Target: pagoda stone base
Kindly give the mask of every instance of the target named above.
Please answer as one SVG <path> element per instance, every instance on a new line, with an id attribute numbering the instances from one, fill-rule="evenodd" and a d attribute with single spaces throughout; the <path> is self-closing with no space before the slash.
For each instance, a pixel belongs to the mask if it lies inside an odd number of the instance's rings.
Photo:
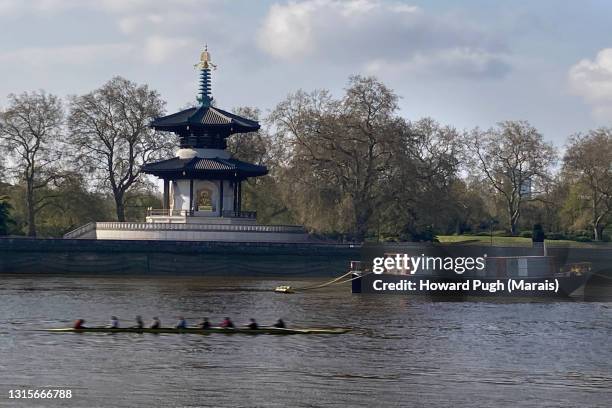
<path id="1" fill-rule="evenodd" d="M 180 223 L 136 222 L 99 222 L 87 224 L 65 235 L 64 238 L 75 239 L 122 240 L 149 240 L 172 241 L 206 241 L 229 242 L 309 243 L 309 236 L 302 226 L 258 225 L 254 223 L 235 223 L 240 220 L 234 220 L 230 223 Z"/>

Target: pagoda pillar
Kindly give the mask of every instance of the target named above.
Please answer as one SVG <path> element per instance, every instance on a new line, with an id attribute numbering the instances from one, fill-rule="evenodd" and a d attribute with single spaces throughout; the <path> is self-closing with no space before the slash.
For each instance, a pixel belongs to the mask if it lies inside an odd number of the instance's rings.
<path id="1" fill-rule="evenodd" d="M 242 195 L 242 191 L 241 184 L 242 186 L 242 181 L 239 181 L 238 184 L 238 211 L 241 211 Z"/>
<path id="2" fill-rule="evenodd" d="M 219 193 L 219 215 L 222 216 L 223 216 L 223 211 L 224 193 L 223 189 L 224 185 L 224 180 L 222 179 L 220 180 Z"/>
<path id="3" fill-rule="evenodd" d="M 237 185 L 237 180 L 234 180 L 233 183 L 233 210 L 234 212 L 238 211 L 237 206 L 238 206 L 237 201 L 237 189 L 238 183 Z"/>
<path id="4" fill-rule="evenodd" d="M 194 180 L 190 178 L 189 202 L 189 211 L 190 215 L 192 215 L 194 211 L 194 200 L 193 196 L 194 188 Z"/>
<path id="5" fill-rule="evenodd" d="M 164 178 L 163 183 L 163 209 L 169 209 L 169 180 Z"/>

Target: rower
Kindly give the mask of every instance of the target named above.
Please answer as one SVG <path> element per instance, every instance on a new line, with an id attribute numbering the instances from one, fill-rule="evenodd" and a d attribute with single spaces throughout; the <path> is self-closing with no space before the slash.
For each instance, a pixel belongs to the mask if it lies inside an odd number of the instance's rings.
<path id="1" fill-rule="evenodd" d="M 144 323 L 141 316 L 139 315 L 137 315 L 135 319 L 136 324 L 135 328 L 142 329 L 144 327 Z"/>
<path id="2" fill-rule="evenodd" d="M 201 330 L 202 329 L 206 330 L 211 328 L 210 322 L 209 322 L 208 318 L 205 317 L 199 324 L 198 326 Z"/>
<path id="3" fill-rule="evenodd" d="M 251 318 L 249 323 L 248 328 L 252 330 L 257 330 L 259 328 L 257 323 L 256 323 L 255 319 Z"/>
<path id="4" fill-rule="evenodd" d="M 183 329 L 187 328 L 187 323 L 185 319 L 181 316 L 179 316 L 179 319 L 176 325 L 176 328 L 179 329 Z"/>
<path id="5" fill-rule="evenodd" d="M 83 319 L 77 319 L 74 323 L 73 328 L 76 329 L 81 329 L 85 328 L 84 326 L 85 320 Z"/>
<path id="6" fill-rule="evenodd" d="M 278 320 L 274 325 L 275 328 L 284 328 L 286 327 L 284 321 L 282 319 L 278 319 Z"/>
<path id="7" fill-rule="evenodd" d="M 115 316 L 111 316 L 111 319 L 108 327 L 111 328 L 119 328 L 119 322 L 117 317 Z"/>
<path id="8" fill-rule="evenodd" d="M 152 324 L 151 322 L 150 328 L 153 329 L 158 329 L 161 327 L 161 323 L 158 317 L 153 317 Z"/>
<path id="9" fill-rule="evenodd" d="M 233 328 L 235 327 L 233 323 L 230 319 L 229 317 L 225 317 L 223 321 L 220 326 L 223 328 Z"/>

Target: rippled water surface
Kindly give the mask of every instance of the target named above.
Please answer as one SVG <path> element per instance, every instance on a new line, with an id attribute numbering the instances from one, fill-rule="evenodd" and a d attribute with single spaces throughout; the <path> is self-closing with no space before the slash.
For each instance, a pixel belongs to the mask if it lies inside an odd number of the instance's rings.
<path id="1" fill-rule="evenodd" d="M 530 406 L 609 407 L 612 400 L 612 304 L 603 302 L 501 300 L 446 302 L 397 296 L 351 295 L 347 287 L 289 295 L 275 294 L 268 290 L 279 284 L 303 285 L 311 282 L 255 279 L 185 278 L 69 278 L 33 277 L 3 277 L 0 284 L 0 406 L 153 407 L 185 406 L 270 407 L 356 406 L 375 407 L 410 406 L 447 407 L 495 406 L 500 407 Z M 75 317 L 84 317 L 90 325 L 105 324 L 109 315 L 118 315 L 124 325 L 130 325 L 133 315 L 159 316 L 164 324 L 173 324 L 180 313 L 193 323 L 204 315 L 216 322 L 229 315 L 238 323 L 246 323 L 251 316 L 266 325 L 279 317 L 296 326 L 354 326 L 354 332 L 337 336 L 291 336 L 104 334 L 53 334 L 35 330 L 40 327 L 66 327 Z M 71 388 L 74 398 L 60 402 L 8 400 L 8 389 Z"/>

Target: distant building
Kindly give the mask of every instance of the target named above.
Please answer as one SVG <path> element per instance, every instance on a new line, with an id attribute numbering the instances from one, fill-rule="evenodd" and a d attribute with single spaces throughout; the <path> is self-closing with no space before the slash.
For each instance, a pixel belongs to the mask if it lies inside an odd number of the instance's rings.
<path id="1" fill-rule="evenodd" d="M 532 196 L 532 183 L 531 179 L 527 179 L 525 180 L 524 180 L 520 187 L 519 193 L 521 197 L 526 197 L 524 198 L 530 199 Z"/>
<path id="2" fill-rule="evenodd" d="M 157 130 L 173 132 L 179 136 L 180 146 L 176 157 L 143 166 L 142 172 L 156 176 L 163 180 L 163 209 L 149 209 L 145 222 L 139 223 L 126 222 L 90 223 L 66 235 L 65 238 L 159 240 L 262 242 L 304 242 L 309 239 L 302 226 L 277 226 L 256 224 L 256 213 L 242 209 L 242 182 L 249 178 L 266 175 L 268 171 L 266 167 L 238 160 L 232 157 L 227 150 L 226 139 L 233 134 L 255 132 L 260 128 L 259 123 L 212 106 L 211 83 L 211 72 L 212 64 L 209 52 L 205 48 L 197 65 L 200 70 L 199 106 L 183 110 L 173 114 L 155 119 L 150 125 Z"/>

